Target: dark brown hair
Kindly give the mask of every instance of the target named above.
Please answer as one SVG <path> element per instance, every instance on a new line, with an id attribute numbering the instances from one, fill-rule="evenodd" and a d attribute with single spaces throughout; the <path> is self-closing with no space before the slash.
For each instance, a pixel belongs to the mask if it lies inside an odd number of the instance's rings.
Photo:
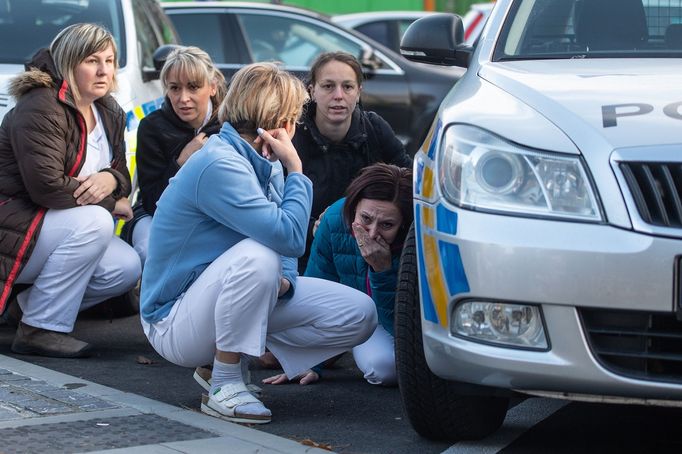
<path id="1" fill-rule="evenodd" d="M 397 236 L 392 246 L 401 247 L 413 219 L 413 212 L 412 173 L 411 169 L 383 163 L 377 163 L 362 169 L 357 177 L 351 182 L 346 191 L 346 199 L 343 209 L 343 218 L 349 229 L 354 219 L 357 206 L 362 199 L 368 199 L 391 202 L 398 208 L 402 216 L 402 222 Z"/>
<path id="2" fill-rule="evenodd" d="M 339 51 L 335 52 L 328 52 L 320 54 L 313 63 L 310 70 L 308 83 L 310 86 L 315 85 L 317 78 L 317 73 L 323 66 L 332 61 L 338 61 L 346 64 L 351 67 L 355 74 L 358 86 L 362 85 L 363 79 L 364 79 L 361 65 L 358 60 L 354 56 L 346 52 Z"/>

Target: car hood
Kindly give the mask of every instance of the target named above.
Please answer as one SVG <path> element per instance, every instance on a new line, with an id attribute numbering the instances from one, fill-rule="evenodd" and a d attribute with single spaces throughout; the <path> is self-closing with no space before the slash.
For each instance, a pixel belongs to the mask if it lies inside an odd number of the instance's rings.
<path id="1" fill-rule="evenodd" d="M 479 71 L 479 76 L 539 112 L 560 129 L 585 153 L 586 144 L 607 143 L 611 149 L 638 146 L 680 143 L 680 129 L 682 125 L 682 70 L 678 59 L 592 59 L 576 60 L 540 60 L 483 64 Z"/>
<path id="2" fill-rule="evenodd" d="M 7 111 L 14 106 L 14 100 L 8 95 L 8 82 L 14 77 L 24 71 L 24 66 L 17 64 L 0 64 L 0 120 L 3 118 Z"/>

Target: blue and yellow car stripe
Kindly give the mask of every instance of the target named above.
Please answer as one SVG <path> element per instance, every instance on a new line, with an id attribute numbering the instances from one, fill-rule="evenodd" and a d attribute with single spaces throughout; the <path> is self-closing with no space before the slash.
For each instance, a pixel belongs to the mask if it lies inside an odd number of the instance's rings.
<path id="1" fill-rule="evenodd" d="M 425 320 L 438 324 L 444 328 L 448 328 L 448 304 L 456 295 L 471 291 L 458 245 L 442 239 L 446 237 L 456 237 L 458 229 L 458 214 L 438 202 L 437 180 L 434 159 L 442 126 L 439 121 L 429 134 L 428 147 L 417 155 L 415 169 L 415 194 L 417 201 L 415 207 L 415 232 L 417 240 L 417 250 L 420 284 L 420 295 Z"/>
<path id="2" fill-rule="evenodd" d="M 126 155 L 127 163 L 131 178 L 131 181 L 136 181 L 135 177 L 136 173 L 137 129 L 141 120 L 147 115 L 161 107 L 165 97 L 160 97 L 146 103 L 134 106 L 132 109 L 126 112 L 126 130 L 128 133 L 126 139 Z M 124 221 L 118 221 L 116 225 L 116 235 L 120 234 Z M 134 184 L 133 191 L 137 190 Z"/>

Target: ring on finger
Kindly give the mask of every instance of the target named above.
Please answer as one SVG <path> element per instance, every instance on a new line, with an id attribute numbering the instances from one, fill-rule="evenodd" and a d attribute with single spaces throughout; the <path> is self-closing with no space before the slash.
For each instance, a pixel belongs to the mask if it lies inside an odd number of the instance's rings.
<path id="1" fill-rule="evenodd" d="M 364 245 L 364 243 L 360 242 L 357 243 L 359 247 L 363 247 Z"/>

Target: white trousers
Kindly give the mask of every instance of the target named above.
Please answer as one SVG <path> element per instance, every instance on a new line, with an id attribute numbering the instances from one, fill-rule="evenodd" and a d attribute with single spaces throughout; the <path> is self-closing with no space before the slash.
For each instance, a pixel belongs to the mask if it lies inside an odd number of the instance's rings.
<path id="1" fill-rule="evenodd" d="M 279 360 L 285 373 L 292 379 L 309 368 L 366 341 L 376 328 L 377 318 L 375 306 L 371 298 L 361 292 L 334 282 L 314 278 L 298 277 L 294 297 L 284 300 L 277 298 L 281 273 L 280 257 L 274 251 L 251 239 L 244 239 L 217 258 L 176 302 L 166 318 L 151 325 L 143 321 L 143 328 L 150 342 L 160 355 L 169 361 L 182 366 L 193 367 L 211 363 L 217 350 L 243 353 L 253 356 L 263 355 L 266 346 Z"/>
<path id="2" fill-rule="evenodd" d="M 363 372 L 365 378 L 369 383 L 378 385 L 393 386 L 397 385 L 397 374 L 395 361 L 394 340 L 393 336 L 389 333 L 379 324 L 370 338 L 362 344 L 353 348 L 353 356 L 359 369 Z"/>
<path id="3" fill-rule="evenodd" d="M 129 245 L 114 235 L 114 220 L 107 210 L 98 206 L 84 206 L 63 210 L 51 209 L 47 211 L 33 251 L 26 265 L 16 280 L 20 284 L 33 284 L 18 295 L 17 300 L 23 311 L 22 321 L 28 325 L 59 332 L 72 332 L 78 311 L 86 309 L 109 298 L 123 294 L 135 285 L 141 274 L 139 257 Z"/>
<path id="4" fill-rule="evenodd" d="M 132 243 L 133 247 L 138 254 L 143 268 L 144 267 L 149 247 L 149 239 L 152 220 L 152 216 L 144 216 L 135 223 L 132 234 Z"/>

